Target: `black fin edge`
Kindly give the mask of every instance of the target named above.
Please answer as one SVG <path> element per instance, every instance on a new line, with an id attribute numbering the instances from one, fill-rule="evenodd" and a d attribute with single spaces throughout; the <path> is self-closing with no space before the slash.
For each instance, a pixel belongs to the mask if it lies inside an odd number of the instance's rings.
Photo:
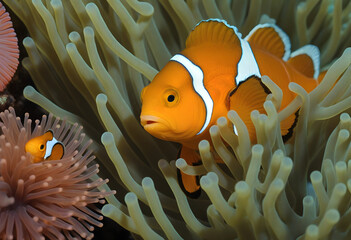
<path id="1" fill-rule="evenodd" d="M 288 129 L 288 133 L 286 135 L 282 136 L 283 140 L 284 143 L 289 140 L 292 136 L 294 131 L 294 129 L 296 126 L 298 121 L 299 113 L 300 109 L 296 111 L 295 114 L 295 120 L 291 127 Z"/>
<path id="2" fill-rule="evenodd" d="M 267 95 L 271 93 L 271 92 L 267 86 L 263 83 L 259 77 L 255 75 L 252 75 L 250 76 L 243 81 L 240 82 L 238 86 L 237 86 L 230 92 L 229 97 L 231 97 L 237 90 L 240 86 L 241 85 L 247 81 L 248 80 L 252 78 L 256 79 L 260 84 L 264 90 L 265 93 L 267 93 Z"/>

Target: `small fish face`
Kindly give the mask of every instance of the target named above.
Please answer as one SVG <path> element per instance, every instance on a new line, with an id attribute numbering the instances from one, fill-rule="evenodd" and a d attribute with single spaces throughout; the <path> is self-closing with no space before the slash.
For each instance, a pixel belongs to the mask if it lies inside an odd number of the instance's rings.
<path id="1" fill-rule="evenodd" d="M 205 115 L 205 108 L 199 96 L 194 92 L 189 74 L 178 63 L 170 62 L 160 72 L 148 86 L 143 89 L 141 94 L 142 106 L 142 111 L 140 116 L 141 124 L 147 132 L 156 137 L 164 140 L 177 142 L 188 139 L 196 135 L 203 123 Z"/>
<path id="2" fill-rule="evenodd" d="M 43 160 L 44 158 L 45 153 L 46 149 L 46 144 L 45 146 L 46 141 L 44 139 L 44 142 L 42 136 L 31 139 L 27 142 L 25 146 L 25 151 L 30 153 L 31 154 L 33 158 L 33 162 L 39 162 Z"/>
<path id="3" fill-rule="evenodd" d="M 32 158 L 32 162 L 36 163 L 44 160 L 45 153 L 46 153 L 46 142 L 53 139 L 53 132 L 50 130 L 49 130 L 44 134 L 31 139 L 26 143 L 25 147 L 25 151 L 31 154 Z"/>

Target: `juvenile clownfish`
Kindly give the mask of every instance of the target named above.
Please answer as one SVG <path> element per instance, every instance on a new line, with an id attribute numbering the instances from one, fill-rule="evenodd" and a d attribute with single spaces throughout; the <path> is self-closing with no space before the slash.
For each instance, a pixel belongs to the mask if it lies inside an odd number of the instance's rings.
<path id="1" fill-rule="evenodd" d="M 251 141 L 256 141 L 255 129 L 250 117 L 252 111 L 257 110 L 261 113 L 265 113 L 263 105 L 270 91 L 261 81 L 261 75 L 267 75 L 283 90 L 283 97 L 280 110 L 284 109 L 297 95 L 288 89 L 289 82 L 296 82 L 308 92 L 312 91 L 318 84 L 322 76 L 319 76 L 320 55 L 318 47 L 311 45 L 307 45 L 291 53 L 289 36 L 274 24 L 258 24 L 244 39 L 235 26 L 230 26 L 225 20 L 209 19 L 199 23 L 189 35 L 186 41 L 186 47 L 181 53 L 174 55 L 161 71 L 157 74 L 150 84 L 141 91 L 142 109 L 140 118 L 141 124 L 147 132 L 160 139 L 177 142 L 183 144 L 179 155 L 190 165 L 197 165 L 202 163 L 197 150 L 199 142 L 204 139 L 210 141 L 209 129 L 219 117 L 226 116 L 229 110 L 235 110 L 247 126 Z M 178 170 L 178 179 L 181 187 L 188 196 L 197 198 L 200 194 L 199 177 L 187 175 Z M 291 136 L 297 121 L 298 114 L 296 112 L 281 123 L 281 133 L 285 141 Z"/>
<path id="2" fill-rule="evenodd" d="M 29 140 L 26 144 L 25 147 L 25 151 L 30 153 L 32 156 L 32 161 L 33 163 L 37 163 L 46 160 L 58 160 L 62 158 L 64 154 L 64 147 L 63 143 L 54 138 L 52 130 L 48 130 L 45 134 L 42 135 Z"/>

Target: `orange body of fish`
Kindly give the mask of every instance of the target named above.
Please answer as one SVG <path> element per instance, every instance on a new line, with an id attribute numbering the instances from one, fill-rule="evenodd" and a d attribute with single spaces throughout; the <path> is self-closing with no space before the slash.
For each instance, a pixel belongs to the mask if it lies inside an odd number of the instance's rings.
<path id="1" fill-rule="evenodd" d="M 25 147 L 25 151 L 30 153 L 32 157 L 32 162 L 35 163 L 41 162 L 45 160 L 58 160 L 62 158 L 64 154 L 64 147 L 63 143 L 55 139 L 53 135 L 53 130 L 49 130 L 44 134 L 31 139 L 26 143 Z"/>
<path id="2" fill-rule="evenodd" d="M 295 94 L 288 89 L 289 82 L 296 82 L 308 92 L 312 91 L 318 84 L 319 68 L 319 49 L 312 45 L 307 45 L 291 53 L 289 38 L 280 28 L 273 24 L 258 24 L 244 39 L 235 27 L 227 24 L 224 20 L 210 19 L 199 23 L 189 35 L 186 41 L 186 48 L 180 53 L 175 55 L 155 77 L 151 83 L 143 89 L 141 96 L 142 102 L 141 123 L 145 130 L 157 138 L 182 144 L 180 155 L 191 165 L 200 164 L 201 160 L 197 151 L 199 142 L 204 139 L 210 141 L 209 129 L 219 117 L 226 116 L 229 110 L 235 110 L 247 126 L 251 140 L 255 142 L 255 129 L 250 117 L 252 111 L 257 110 L 261 113 L 265 113 L 263 105 L 270 91 L 261 81 L 261 76 L 266 75 L 280 87 L 283 92 L 283 97 L 280 110 L 284 109 L 295 97 Z M 197 197 L 200 193 L 200 187 L 197 177 L 186 175 L 178 170 L 178 176 L 179 182 L 184 191 L 191 197 Z M 297 120 L 297 115 L 294 114 L 281 123 L 281 132 L 284 139 L 288 138 L 292 135 L 293 127 Z"/>

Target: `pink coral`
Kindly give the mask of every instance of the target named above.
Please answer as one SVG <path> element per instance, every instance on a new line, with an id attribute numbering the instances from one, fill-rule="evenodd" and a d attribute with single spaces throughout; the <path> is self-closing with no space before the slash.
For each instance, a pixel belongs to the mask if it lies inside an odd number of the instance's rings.
<path id="1" fill-rule="evenodd" d="M 15 114 L 15 109 L 11 108 L 0 114 L 0 125 L 2 134 L 0 140 L 0 239 L 53 239 L 92 238 L 93 225 L 101 227 L 102 216 L 95 211 L 100 211 L 91 203 L 104 203 L 104 197 L 112 193 L 97 189 L 108 181 L 95 176 L 98 170 L 98 164 L 92 164 L 94 157 L 88 147 L 92 142 L 85 139 L 85 134 L 81 133 L 82 128 L 76 124 L 72 126 L 49 115 L 49 117 L 43 116 L 41 121 L 35 121 L 35 127 L 31 133 L 31 121 L 26 113 L 23 124 Z M 26 142 L 33 137 L 43 134 L 47 129 L 52 129 L 56 138 L 66 146 L 65 154 L 61 160 L 46 161 L 39 163 L 32 163 L 30 154 L 25 152 L 24 147 Z M 94 175 L 96 180 L 90 180 Z"/>
<path id="2" fill-rule="evenodd" d="M 10 17 L 4 6 L 0 2 L 0 92 L 5 88 L 7 84 L 12 78 L 17 68 L 18 64 L 19 52 L 16 34 L 15 34 Z"/>

